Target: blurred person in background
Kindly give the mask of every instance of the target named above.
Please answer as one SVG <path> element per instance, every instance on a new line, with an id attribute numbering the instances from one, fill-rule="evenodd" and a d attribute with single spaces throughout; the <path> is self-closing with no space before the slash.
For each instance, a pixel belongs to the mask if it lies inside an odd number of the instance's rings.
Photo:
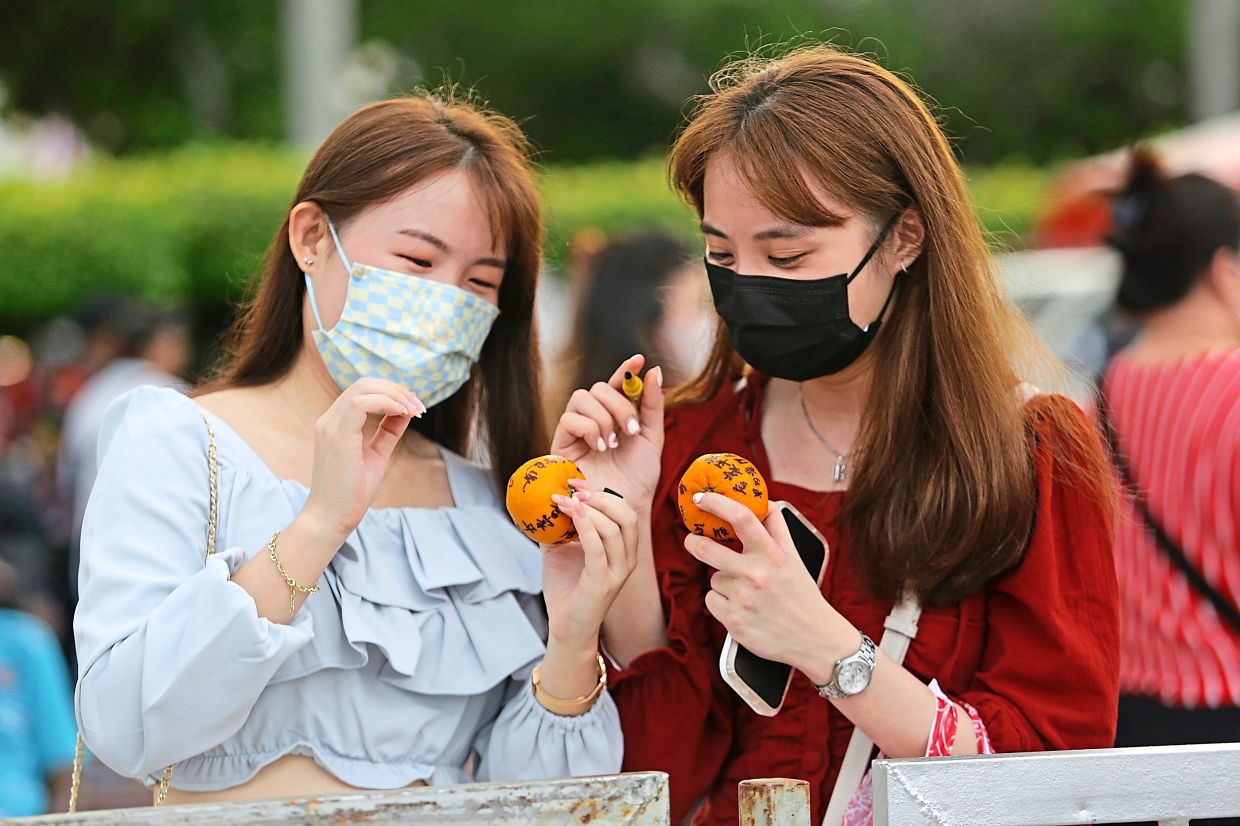
<path id="1" fill-rule="evenodd" d="M 608 242 L 591 260 L 580 291 L 572 337 L 559 362 L 572 369 L 555 374 L 562 379 L 556 393 L 554 407 L 561 411 L 572 389 L 608 380 L 616 365 L 638 352 L 646 355 L 648 364 L 663 366 L 663 379 L 669 387 L 683 384 L 705 365 L 715 328 L 706 281 L 687 244 L 661 230 L 648 229 Z"/>
<path id="2" fill-rule="evenodd" d="M 61 430 L 57 474 L 62 494 L 71 503 L 72 523 L 68 569 L 71 593 L 76 596 L 78 547 L 83 516 L 96 476 L 99 435 L 105 410 L 114 400 L 130 390 L 142 386 L 186 388 L 182 376 L 190 364 L 190 342 L 187 323 L 178 313 L 158 309 L 136 299 L 115 299 L 92 328 L 87 328 L 87 360 L 101 356 L 107 342 L 115 342 L 104 362 L 95 364 L 95 371 L 74 395 L 65 412 Z"/>
<path id="3" fill-rule="evenodd" d="M 1142 321 L 1138 337 L 1115 357 L 1103 379 L 1099 405 L 1105 432 L 1109 423 L 1113 455 L 1130 495 L 1122 500 L 1115 544 L 1123 610 L 1121 700 L 1117 741 L 1119 747 L 1240 741 L 1240 481 L 1240 202 L 1232 190 L 1198 173 L 1166 178 L 1152 154 L 1138 149 L 1133 158 L 1130 177 L 1114 203 L 1115 229 L 1110 241 L 1122 256 L 1123 270 L 1117 300 L 1119 308 Z"/>
<path id="4" fill-rule="evenodd" d="M 49 629 L 38 618 L 13 608 L 15 595 L 22 589 L 16 569 L 0 558 L 0 818 L 36 815 L 61 808 L 67 803 L 75 737 L 68 668 L 57 641 Z"/>

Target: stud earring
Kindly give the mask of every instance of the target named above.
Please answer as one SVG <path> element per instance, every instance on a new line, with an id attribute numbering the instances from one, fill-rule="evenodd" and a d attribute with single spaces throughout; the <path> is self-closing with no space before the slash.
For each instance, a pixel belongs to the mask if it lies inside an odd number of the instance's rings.
<path id="1" fill-rule="evenodd" d="M 303 258 L 304 263 L 308 267 L 314 263 L 314 259 L 308 256 Z"/>

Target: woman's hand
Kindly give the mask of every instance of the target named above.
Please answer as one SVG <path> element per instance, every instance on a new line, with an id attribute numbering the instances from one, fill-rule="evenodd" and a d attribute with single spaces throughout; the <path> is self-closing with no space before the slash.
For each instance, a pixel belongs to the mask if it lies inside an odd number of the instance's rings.
<path id="1" fill-rule="evenodd" d="M 596 488 L 609 487 L 620 492 L 631 507 L 638 510 L 649 509 L 659 477 L 664 436 L 663 429 L 664 399 L 661 368 L 655 367 L 646 372 L 640 410 L 620 390 L 626 370 L 638 375 L 645 363 L 644 356 L 636 355 L 621 364 L 608 382 L 598 382 L 589 390 L 580 389 L 574 392 L 557 426 L 550 451 L 576 462 Z"/>
<path id="2" fill-rule="evenodd" d="M 774 503 L 765 522 L 761 522 L 748 508 L 718 493 L 703 493 L 694 498 L 700 508 L 731 523 L 744 547 L 740 554 L 704 536 L 689 535 L 684 546 L 696 558 L 716 570 L 704 602 L 710 613 L 724 625 L 736 641 L 758 656 L 791 665 L 819 683 L 829 680 L 833 663 L 856 652 L 860 635 L 824 598 L 819 587 L 800 558 L 785 523 L 780 503 Z"/>
<path id="3" fill-rule="evenodd" d="M 390 381 L 372 378 L 361 378 L 345 390 L 316 422 L 312 480 L 309 494 L 303 513 L 333 540 L 343 541 L 358 524 L 374 500 L 394 450 L 413 417 L 421 417 L 427 409 L 412 392 Z M 373 435 L 364 439 L 363 431 L 370 415 L 383 417 Z"/>
<path id="4" fill-rule="evenodd" d="M 555 546 L 543 546 L 543 588 L 549 616 L 549 638 L 572 647 L 586 646 L 596 651 L 602 619 L 636 566 L 638 515 L 625 500 L 578 480 L 573 480 L 576 491 L 572 497 L 558 496 L 554 498 L 561 511 L 572 518 L 578 533 L 577 541 Z"/>

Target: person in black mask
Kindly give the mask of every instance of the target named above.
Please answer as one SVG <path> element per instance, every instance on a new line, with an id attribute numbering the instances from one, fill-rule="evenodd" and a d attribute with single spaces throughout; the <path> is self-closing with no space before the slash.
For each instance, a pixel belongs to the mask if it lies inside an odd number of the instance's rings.
<path id="1" fill-rule="evenodd" d="M 807 778 L 818 823 L 868 823 L 869 799 L 864 777 L 874 743 L 891 758 L 1110 746 L 1115 729 L 1119 628 L 1111 524 L 1114 492 L 1098 439 L 1081 411 L 1062 395 L 1038 392 L 1021 381 L 1030 362 L 1053 366 L 998 286 L 956 160 L 933 115 L 905 83 L 869 60 L 817 46 L 774 59 L 751 59 L 724 70 L 671 151 L 671 180 L 700 216 L 708 275 L 718 315 L 717 339 L 704 371 L 665 406 L 658 367 L 649 368 L 639 407 L 618 392 L 623 375 L 647 368 L 641 355 L 619 364 L 611 381 L 576 391 L 560 421 L 551 447 L 583 468 L 579 498 L 618 491 L 637 512 L 638 566 L 603 623 L 603 644 L 618 668 L 610 680 L 626 734 L 624 769 L 669 771 L 673 822 L 701 804 L 695 823 L 736 823 L 738 780 L 755 777 Z M 687 533 L 677 509 L 678 479 L 696 456 L 721 451 L 750 458 L 768 483 L 770 498 L 790 503 L 830 545 L 821 584 L 803 566 L 779 504 L 764 521 L 717 492 L 701 495 L 698 506 L 732 524 L 740 549 Z M 719 673 L 726 633 L 755 655 L 796 669 L 778 716 L 758 716 Z"/>

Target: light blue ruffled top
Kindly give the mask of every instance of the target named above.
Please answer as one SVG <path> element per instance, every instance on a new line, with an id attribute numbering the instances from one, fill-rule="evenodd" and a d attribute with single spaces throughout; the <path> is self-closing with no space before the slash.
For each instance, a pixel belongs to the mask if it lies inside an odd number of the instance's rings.
<path id="1" fill-rule="evenodd" d="M 219 553 L 206 557 L 209 493 L 206 429 L 199 404 L 171 389 L 140 388 L 119 398 L 106 413 L 100 439 L 100 472 L 85 515 L 80 576 L 81 596 L 74 622 L 79 668 L 75 710 L 88 748 L 122 775 L 149 779 L 174 763 L 173 787 L 194 791 L 226 789 L 251 779 L 261 768 L 286 754 L 308 755 L 344 783 L 363 788 L 397 788 L 421 779 L 434 784 L 614 773 L 621 767 L 622 741 L 616 706 L 606 693 L 586 715 L 562 718 L 547 711 L 532 697 L 528 676 L 543 654 L 546 626 L 541 601 L 541 552 L 508 522 L 486 471 L 442 449 L 454 502 L 452 507 L 371 509 L 336 555 L 289 626 L 259 618 L 253 598 L 229 576 L 300 512 L 309 491 L 297 482 L 278 478 L 224 421 L 207 412 L 217 437 L 219 473 Z"/>

